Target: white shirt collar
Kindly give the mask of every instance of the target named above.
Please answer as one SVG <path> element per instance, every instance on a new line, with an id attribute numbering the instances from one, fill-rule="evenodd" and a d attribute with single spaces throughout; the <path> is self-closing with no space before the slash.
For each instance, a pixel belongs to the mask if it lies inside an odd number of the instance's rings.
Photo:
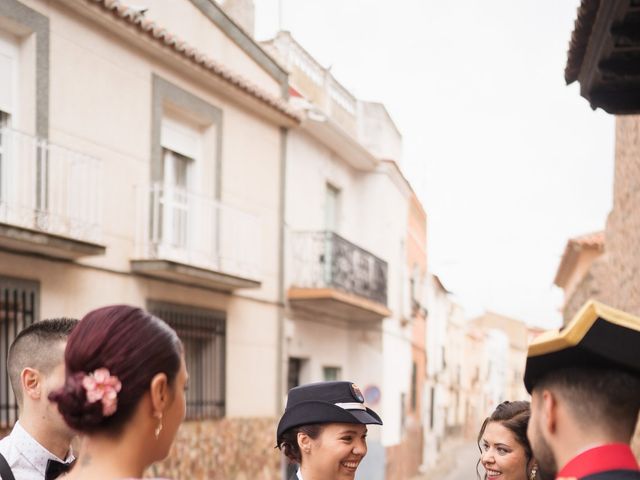
<path id="1" fill-rule="evenodd" d="M 302 473 L 301 475 L 301 471 L 299 468 L 297 472 L 297 477 L 299 480 L 303 480 Z"/>
<path id="2" fill-rule="evenodd" d="M 22 456 L 29 461 L 36 470 L 44 476 L 48 460 L 55 460 L 64 463 L 71 463 L 75 458 L 71 450 L 65 460 L 59 458 L 44 447 L 31 436 L 21 425 L 18 420 L 15 425 L 10 435 L 12 443 Z"/>

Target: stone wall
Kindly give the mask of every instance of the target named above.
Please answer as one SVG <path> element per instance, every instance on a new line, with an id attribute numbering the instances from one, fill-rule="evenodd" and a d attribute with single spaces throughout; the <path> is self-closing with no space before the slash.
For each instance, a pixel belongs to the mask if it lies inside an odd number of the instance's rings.
<path id="1" fill-rule="evenodd" d="M 616 121 L 616 134 L 614 195 L 613 208 L 608 218 L 605 233 L 605 254 L 595 262 L 565 307 L 564 314 L 565 322 L 569 320 L 587 299 L 592 298 L 633 314 L 640 316 L 640 116 L 617 116 Z M 640 460 L 640 421 L 639 421 L 632 445 L 637 456 Z"/>
<path id="2" fill-rule="evenodd" d="M 281 463 L 279 450 L 275 449 L 276 419 L 266 418 L 237 418 L 212 421 L 186 422 L 181 426 L 169 457 L 165 461 L 151 467 L 147 473 L 151 477 L 165 477 L 177 479 L 204 480 L 280 480 L 281 476 L 280 469 Z"/>

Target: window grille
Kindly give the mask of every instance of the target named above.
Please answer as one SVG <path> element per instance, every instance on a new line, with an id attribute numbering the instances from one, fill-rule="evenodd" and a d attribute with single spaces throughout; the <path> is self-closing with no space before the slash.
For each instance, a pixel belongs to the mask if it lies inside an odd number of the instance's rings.
<path id="1" fill-rule="evenodd" d="M 176 331 L 184 346 L 186 366 L 189 374 L 189 385 L 186 394 L 187 411 L 186 418 L 192 420 L 223 417 L 225 413 L 226 324 L 226 317 L 224 312 L 217 311 L 152 301 L 148 303 L 148 310 L 153 314 L 164 320 Z"/>
<path id="2" fill-rule="evenodd" d="M 9 347 L 19 332 L 39 319 L 39 286 L 38 282 L 21 280 L 4 277 L 0 277 L 0 428 L 10 428 L 18 418 L 18 405 L 10 384 L 7 369 L 7 359 Z"/>

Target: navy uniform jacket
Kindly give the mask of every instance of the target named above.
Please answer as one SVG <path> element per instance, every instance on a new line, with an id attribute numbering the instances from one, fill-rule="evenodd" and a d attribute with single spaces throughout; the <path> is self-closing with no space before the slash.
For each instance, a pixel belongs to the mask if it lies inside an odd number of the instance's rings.
<path id="1" fill-rule="evenodd" d="M 611 470 L 583 477 L 584 480 L 640 480 L 640 471 L 635 470 Z"/>
<path id="2" fill-rule="evenodd" d="M 569 461 L 561 470 L 558 474 L 556 480 L 640 480 L 640 470 L 637 462 L 628 444 L 618 444 L 608 444 L 589 449 L 581 453 Z"/>

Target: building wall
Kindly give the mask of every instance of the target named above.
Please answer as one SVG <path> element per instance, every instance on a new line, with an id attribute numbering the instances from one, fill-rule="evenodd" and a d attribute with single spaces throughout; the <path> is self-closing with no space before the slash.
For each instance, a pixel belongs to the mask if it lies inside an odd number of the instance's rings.
<path id="1" fill-rule="evenodd" d="M 67 8 L 64 2 L 23 2 L 48 18 L 50 28 L 49 47 L 49 135 L 50 141 L 101 160 L 102 242 L 106 247 L 106 254 L 67 262 L 0 250 L 0 275 L 40 281 L 41 318 L 64 315 L 79 317 L 91 309 L 105 304 L 126 303 L 144 307 L 149 299 L 226 312 L 226 418 L 184 424 L 171 457 L 156 469 L 158 473 L 183 478 L 277 478 L 280 463 L 272 448 L 274 425 L 280 406 L 278 349 L 280 312 L 279 258 L 281 142 L 281 127 L 263 119 L 263 115 L 240 106 L 214 82 L 206 82 L 207 74 L 168 53 L 166 57 L 152 48 L 153 54 L 100 24 Z M 232 295 L 179 283 L 152 279 L 132 274 L 130 261 L 137 258 L 136 234 L 146 220 L 137 213 L 139 188 L 150 183 L 153 167 L 154 78 L 160 78 L 177 89 L 222 112 L 222 123 L 203 126 L 195 113 L 191 119 L 200 130 L 205 151 L 194 185 L 196 192 L 258 217 L 260 236 L 254 247 L 261 250 L 261 286 L 253 291 L 244 290 Z M 199 48 L 277 95 L 281 86 L 187 1 L 148 2 L 148 15 Z"/>
<path id="2" fill-rule="evenodd" d="M 570 300 L 577 288 L 591 268 L 591 266 L 596 259 L 602 255 L 602 252 L 595 248 L 583 248 L 582 250 L 576 253 L 576 263 L 572 271 L 563 288 L 565 301 L 566 302 Z"/>
<path id="3" fill-rule="evenodd" d="M 494 313 L 489 312 L 475 320 L 476 325 L 482 328 L 489 329 L 495 329 L 504 332 L 508 341 L 508 360 L 506 364 L 507 367 L 504 373 L 505 377 L 505 381 L 504 400 L 523 400 L 529 398 L 522 381 L 526 360 L 529 337 L 529 330 L 524 322 Z"/>
<path id="4" fill-rule="evenodd" d="M 402 158 L 402 138 L 384 105 L 382 103 L 358 101 L 358 137 L 365 147 L 369 148 L 376 157 L 384 159 L 394 160 L 399 162 Z"/>
<path id="5" fill-rule="evenodd" d="M 180 1 L 144 0 L 136 4 L 148 7 L 145 17 L 171 29 L 172 33 L 231 70 L 241 75 L 253 83 L 262 87 L 274 95 L 279 96 L 282 90 L 281 85 L 270 75 L 236 43 L 231 41 L 228 35 L 219 28 L 196 7 L 195 3 L 207 4 L 207 1 Z M 220 7 L 216 7 L 212 10 L 216 10 Z"/>
<path id="6" fill-rule="evenodd" d="M 440 458 L 445 440 L 450 436 L 458 435 L 459 410 L 462 402 L 459 394 L 457 406 L 455 394 L 459 393 L 458 367 L 460 363 L 460 352 L 463 345 L 459 342 L 464 342 L 464 329 L 460 328 L 464 322 L 464 313 L 456 304 L 449 292 L 445 290 L 438 278 L 430 273 L 425 286 L 426 307 L 428 312 L 426 320 L 426 376 L 423 406 L 424 429 L 423 436 L 423 466 L 428 469 L 434 467 Z"/>
<path id="7" fill-rule="evenodd" d="M 589 272 L 578 286 L 575 293 L 564 308 L 564 318 L 567 323 L 587 299 L 592 298 L 633 314 L 640 315 L 640 284 L 637 273 L 640 269 L 640 213 L 640 164 L 637 160 L 640 154 L 640 115 L 616 116 L 616 140 L 613 208 L 608 218 L 605 233 L 605 254 L 594 262 Z M 640 423 L 637 427 L 633 445 L 636 453 L 640 458 Z"/>

